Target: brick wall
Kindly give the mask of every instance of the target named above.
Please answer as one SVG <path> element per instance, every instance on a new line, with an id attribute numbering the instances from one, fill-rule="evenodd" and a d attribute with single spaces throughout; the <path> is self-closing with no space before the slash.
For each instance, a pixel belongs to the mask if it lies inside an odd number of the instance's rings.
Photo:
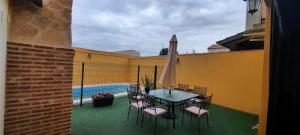
<path id="1" fill-rule="evenodd" d="M 59 48 L 35 45 L 26 44 L 8 43 L 7 51 L 6 92 L 5 126 L 4 130 L 5 134 L 70 134 L 71 113 L 72 101 L 71 97 L 73 57 L 74 53 L 72 49 Z"/>

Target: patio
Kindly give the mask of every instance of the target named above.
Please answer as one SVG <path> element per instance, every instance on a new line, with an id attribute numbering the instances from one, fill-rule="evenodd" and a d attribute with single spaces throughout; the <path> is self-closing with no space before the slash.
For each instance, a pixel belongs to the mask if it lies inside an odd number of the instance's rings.
<path id="1" fill-rule="evenodd" d="M 90 135 L 94 134 L 103 135 L 111 134 L 109 135 L 139 135 L 142 133 L 145 135 L 153 135 L 154 119 L 150 120 L 146 115 L 144 122 L 144 126 L 142 129 L 139 125 L 135 125 L 136 111 L 131 111 L 129 120 L 126 120 L 127 116 L 128 106 L 128 102 L 127 97 L 122 97 L 120 98 L 116 98 L 112 106 L 97 108 L 93 108 L 91 104 L 87 104 L 82 107 L 78 106 L 73 106 L 72 111 L 72 135 L 79 135 L 81 134 Z M 214 105 L 212 105 L 210 109 L 210 127 L 208 129 L 204 118 L 200 123 L 201 129 L 200 134 L 219 135 L 256 135 L 256 130 L 250 129 L 259 121 L 257 116 L 235 111 L 229 109 Z M 181 125 L 181 116 L 182 112 L 177 112 L 179 116 L 176 123 L 177 125 L 176 129 L 172 128 L 171 120 L 169 120 L 169 127 L 167 127 L 166 119 L 162 118 L 158 118 L 157 129 L 157 135 L 180 135 L 184 134 L 193 135 L 199 135 L 197 128 L 197 122 L 195 118 L 191 123 L 188 116 L 185 116 L 184 126 Z"/>

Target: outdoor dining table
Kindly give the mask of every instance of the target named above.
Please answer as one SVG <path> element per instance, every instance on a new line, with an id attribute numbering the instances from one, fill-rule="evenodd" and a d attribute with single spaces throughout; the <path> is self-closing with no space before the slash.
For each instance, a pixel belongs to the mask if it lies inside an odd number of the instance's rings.
<path id="1" fill-rule="evenodd" d="M 159 99 L 160 99 L 164 100 L 168 102 L 168 111 L 167 115 L 169 115 L 169 117 L 173 119 L 173 128 L 175 128 L 175 121 L 176 117 L 175 112 L 175 104 L 178 103 L 188 100 L 192 98 L 199 97 L 199 95 L 188 92 L 177 90 L 172 90 L 170 95 L 168 89 L 156 89 L 158 90 L 153 90 L 149 92 L 149 95 L 151 95 Z M 172 112 L 171 113 L 170 107 L 172 108 Z"/>

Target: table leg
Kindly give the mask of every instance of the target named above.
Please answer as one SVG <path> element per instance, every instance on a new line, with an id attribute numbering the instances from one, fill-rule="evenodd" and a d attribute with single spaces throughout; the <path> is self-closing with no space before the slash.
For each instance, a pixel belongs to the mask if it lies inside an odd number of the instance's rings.
<path id="1" fill-rule="evenodd" d="M 171 110 L 170 108 L 171 106 L 170 102 L 169 101 L 168 104 L 168 114 Z"/>
<path id="2" fill-rule="evenodd" d="M 175 104 L 176 103 L 172 102 L 172 106 L 173 120 L 173 128 L 175 128 L 175 115 L 176 117 L 175 112 Z"/>
<path id="3" fill-rule="evenodd" d="M 175 103 L 173 102 L 169 102 L 168 100 L 168 112 L 161 116 L 164 118 L 173 120 L 173 128 L 175 128 L 175 121 L 176 117 L 175 112 Z"/>

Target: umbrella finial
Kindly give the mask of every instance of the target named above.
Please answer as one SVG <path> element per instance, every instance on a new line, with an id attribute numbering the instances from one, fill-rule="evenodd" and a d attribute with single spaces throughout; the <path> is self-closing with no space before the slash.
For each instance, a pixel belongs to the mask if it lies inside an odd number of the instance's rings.
<path id="1" fill-rule="evenodd" d="M 170 41 L 171 42 L 178 42 L 175 34 L 174 33 Z"/>

